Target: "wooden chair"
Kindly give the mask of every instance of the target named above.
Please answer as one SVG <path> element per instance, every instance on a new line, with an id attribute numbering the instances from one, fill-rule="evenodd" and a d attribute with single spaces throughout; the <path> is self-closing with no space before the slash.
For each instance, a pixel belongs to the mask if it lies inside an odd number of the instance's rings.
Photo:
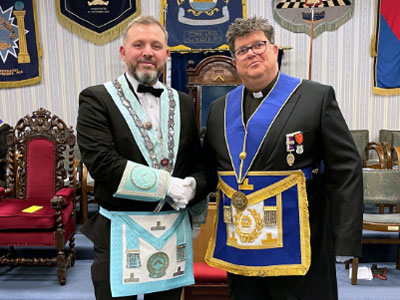
<path id="1" fill-rule="evenodd" d="M 400 131 L 395 131 L 397 132 L 392 132 L 392 141 L 391 150 L 392 154 L 393 166 L 398 168 L 400 156 Z"/>
<path id="2" fill-rule="evenodd" d="M 387 167 L 387 157 L 386 155 L 387 145 L 384 146 L 382 143 L 376 142 L 369 142 L 369 131 L 365 129 L 359 130 L 349 130 L 352 136 L 358 151 L 361 159 L 363 163 L 363 168 L 382 168 L 382 169 Z M 377 159 L 370 159 L 370 153 L 371 151 L 377 155 Z"/>
<path id="3" fill-rule="evenodd" d="M 76 230 L 75 209 L 75 192 L 73 188 L 76 178 L 74 171 L 74 148 L 76 139 L 72 127 L 68 129 L 67 125 L 57 116 L 42 108 L 19 120 L 6 139 L 9 147 L 8 158 L 8 180 L 6 188 L 0 188 L 0 246 L 9 247 L 9 252 L 5 255 L 0 257 L 0 265 L 57 266 L 59 283 L 63 286 L 66 282 L 67 270 L 74 265 L 76 255 L 74 234 Z M 36 247 L 39 258 L 17 257 L 15 247 L 22 246 Z M 68 153 L 68 171 L 64 164 L 64 153 Z M 54 256 L 49 256 L 49 250 L 44 248 L 49 246 L 54 247 Z M 65 251 L 65 244 L 69 240 L 69 251 Z M 69 183 L 66 187 L 67 177 Z"/>
<path id="4" fill-rule="evenodd" d="M 194 270 L 195 284 L 184 287 L 184 300 L 226 300 L 230 299 L 228 296 L 227 273 L 222 270 L 208 266 L 205 262 L 204 259 L 207 248 L 214 226 L 214 219 L 217 211 L 216 204 L 210 201 L 208 210 L 206 223 L 202 226 L 200 234 L 193 242 L 194 260 Z"/>
<path id="5" fill-rule="evenodd" d="M 397 160 L 397 155 L 396 151 L 395 146 L 399 146 L 396 148 L 399 149 L 400 145 L 400 130 L 394 130 L 382 129 L 380 130 L 379 131 L 379 142 L 385 144 L 388 155 L 392 155 L 395 154 Z M 387 168 L 392 168 L 393 164 L 390 165 L 388 162 Z M 390 160 L 393 160 L 393 157 L 389 157 Z"/>
<path id="6" fill-rule="evenodd" d="M 193 97 L 197 115 L 197 123 L 201 133 L 206 125 L 206 121 L 208 110 L 212 101 L 224 95 L 232 89 L 241 84 L 231 57 L 220 55 L 215 55 L 206 58 L 199 62 L 197 66 L 195 66 L 193 61 L 189 61 L 187 70 L 189 94 Z"/>
<path id="7" fill-rule="evenodd" d="M 364 204 L 387 205 L 396 206 L 396 211 L 393 213 L 383 213 L 379 212 L 375 213 L 363 213 L 363 229 L 373 231 L 389 233 L 394 233 L 396 236 L 384 234 L 380 236 L 367 237 L 363 237 L 362 242 L 364 244 L 399 244 L 397 252 L 396 268 L 400 270 L 400 171 L 396 170 L 382 169 L 371 170 L 363 169 L 364 189 Z M 358 257 L 351 260 L 352 268 L 353 268 L 351 282 L 353 285 L 357 284 Z M 346 264 L 346 268 L 349 268 L 349 260 Z"/>

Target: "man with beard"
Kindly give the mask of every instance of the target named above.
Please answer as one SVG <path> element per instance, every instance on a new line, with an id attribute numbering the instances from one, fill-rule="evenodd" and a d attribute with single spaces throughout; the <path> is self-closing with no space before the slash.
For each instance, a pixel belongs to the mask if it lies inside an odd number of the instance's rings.
<path id="1" fill-rule="evenodd" d="M 94 244 L 94 261 L 91 270 L 96 299 L 137 299 L 137 294 L 145 294 L 145 299 L 180 299 L 181 287 L 193 283 L 191 232 L 190 223 L 186 206 L 190 200 L 192 205 L 205 196 L 201 193 L 205 186 L 198 171 L 200 164 L 200 145 L 191 98 L 164 85 L 158 79 L 169 55 L 167 44 L 167 33 L 162 25 L 152 16 L 141 16 L 129 24 L 123 37 L 123 43 L 120 47 L 120 55 L 126 66 L 126 73 L 115 80 L 83 90 L 79 97 L 79 110 L 77 126 L 78 143 L 83 160 L 95 182 L 95 197 L 100 207 L 99 213 L 89 219 L 81 230 Z"/>

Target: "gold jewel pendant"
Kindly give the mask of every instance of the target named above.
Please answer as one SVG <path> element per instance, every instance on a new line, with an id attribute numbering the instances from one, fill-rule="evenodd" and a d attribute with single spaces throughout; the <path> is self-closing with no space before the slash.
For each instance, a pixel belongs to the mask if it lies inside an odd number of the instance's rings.
<path id="1" fill-rule="evenodd" d="M 243 192 L 237 191 L 235 192 L 234 192 L 231 198 L 231 200 L 233 205 L 236 209 L 241 211 L 245 209 L 246 208 L 248 204 L 248 200 L 246 196 Z"/>
<path id="2" fill-rule="evenodd" d="M 290 153 L 287 154 L 286 160 L 289 166 L 292 166 L 294 164 L 295 158 L 294 154 L 290 152 Z"/>

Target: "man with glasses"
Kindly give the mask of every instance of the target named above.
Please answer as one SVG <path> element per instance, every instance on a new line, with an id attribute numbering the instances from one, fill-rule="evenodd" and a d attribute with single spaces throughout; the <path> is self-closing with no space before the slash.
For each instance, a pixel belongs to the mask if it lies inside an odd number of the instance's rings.
<path id="1" fill-rule="evenodd" d="M 230 25 L 226 36 L 238 74 L 243 84 L 211 104 L 208 116 L 204 147 L 210 168 L 208 176 L 212 190 L 218 184 L 217 195 L 218 215 L 216 227 L 207 252 L 206 261 L 212 266 L 227 270 L 231 297 L 236 300 L 294 299 L 331 300 L 338 299 L 335 265 L 335 255 L 343 259 L 361 255 L 361 239 L 363 202 L 362 167 L 360 158 L 347 126 L 336 101 L 333 87 L 289 76 L 279 71 L 277 59 L 279 47 L 275 44 L 273 27 L 263 18 L 254 17 L 246 19 L 237 19 Z"/>

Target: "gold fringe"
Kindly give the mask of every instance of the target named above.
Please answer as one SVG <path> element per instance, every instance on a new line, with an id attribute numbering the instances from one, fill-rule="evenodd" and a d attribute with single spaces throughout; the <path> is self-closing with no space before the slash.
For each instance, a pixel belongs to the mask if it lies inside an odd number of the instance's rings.
<path id="1" fill-rule="evenodd" d="M 311 236 L 309 222 L 308 202 L 305 184 L 304 181 L 298 183 L 299 211 L 301 254 L 301 264 L 289 265 L 259 266 L 251 267 L 253 266 L 238 265 L 227 262 L 213 257 L 216 243 L 216 236 L 218 221 L 221 186 L 219 182 L 217 193 L 216 202 L 217 211 L 214 218 L 214 226 L 212 235 L 209 241 L 205 257 L 205 261 L 208 265 L 228 271 L 228 272 L 245 276 L 259 276 L 263 277 L 268 276 L 278 276 L 301 275 L 305 275 L 308 271 L 311 264 L 311 253 L 310 238 Z M 249 175 L 260 175 L 264 172 L 249 172 Z M 230 173 L 235 174 L 230 171 L 228 172 L 219 172 L 219 175 Z M 270 175 L 275 172 L 271 171 L 272 172 L 265 172 L 266 174 Z M 283 173 L 279 171 L 275 173 L 281 174 Z"/>
<path id="2" fill-rule="evenodd" d="M 141 7 L 140 0 L 135 0 L 137 11 L 129 17 L 124 20 L 117 25 L 104 32 L 100 34 L 85 27 L 71 20 L 61 13 L 60 4 L 60 0 L 55 0 L 56 8 L 56 13 L 58 21 L 63 27 L 87 40 L 94 43 L 99 45 L 103 45 L 119 37 L 124 31 L 129 22 L 141 14 Z"/>
<path id="3" fill-rule="evenodd" d="M 313 35 L 314 40 L 318 36 L 325 31 L 333 31 L 348 21 L 352 17 L 354 8 L 354 3 L 351 3 L 351 7 L 347 13 L 340 18 L 334 22 L 330 23 L 325 23 L 318 27 L 314 28 Z M 277 12 L 274 6 L 276 1 L 272 1 L 272 10 L 274 19 L 283 27 L 293 32 L 298 33 L 304 33 L 310 36 L 310 28 L 305 24 L 295 24 L 281 17 Z"/>
<path id="4" fill-rule="evenodd" d="M 224 44 L 217 48 L 207 48 L 195 49 L 188 47 L 184 45 L 178 45 L 173 47 L 169 47 L 169 48 L 171 52 L 190 53 L 207 52 L 224 51 L 228 51 L 229 49 L 228 45 Z"/>
<path id="5" fill-rule="evenodd" d="M 376 47 L 376 35 L 374 34 L 372 34 L 371 38 L 371 42 L 370 49 L 371 57 L 375 57 L 377 56 Z"/>
<path id="6" fill-rule="evenodd" d="M 400 95 L 400 88 L 394 88 L 388 89 L 376 87 L 373 87 L 373 93 L 379 95 L 387 96 Z"/>
<path id="7" fill-rule="evenodd" d="M 37 17 L 36 0 L 32 0 L 33 11 L 33 15 L 34 19 L 35 29 L 36 47 L 38 55 L 38 76 L 28 79 L 18 81 L 8 82 L 0 82 L 0 88 L 11 88 L 22 87 L 37 84 L 41 82 L 42 76 L 42 71 L 41 64 L 42 54 L 43 54 L 41 45 L 39 41 L 39 33 Z"/>
<path id="8" fill-rule="evenodd" d="M 22 87 L 32 85 L 39 83 L 40 83 L 41 79 L 41 73 L 39 70 L 39 76 L 32 78 L 24 80 L 19 81 L 7 82 L 0 82 L 0 88 L 11 88 Z"/>
<path id="9" fill-rule="evenodd" d="M 164 15 L 164 10 L 166 9 L 167 5 L 167 0 L 161 0 L 160 17 L 160 22 L 166 29 L 166 19 Z"/>

